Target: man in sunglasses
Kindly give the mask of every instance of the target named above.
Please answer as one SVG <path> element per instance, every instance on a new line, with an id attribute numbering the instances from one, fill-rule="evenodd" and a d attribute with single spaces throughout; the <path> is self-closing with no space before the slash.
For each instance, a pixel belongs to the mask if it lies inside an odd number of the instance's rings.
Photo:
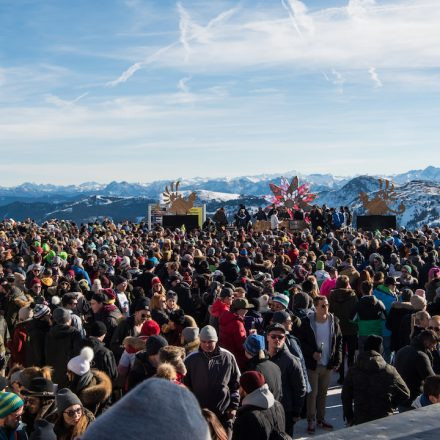
<path id="1" fill-rule="evenodd" d="M 150 302 L 148 298 L 144 298 L 137 301 L 134 310 L 134 314 L 121 321 L 118 325 L 114 332 L 111 340 L 110 347 L 114 354 L 117 362 L 118 362 L 124 350 L 123 341 L 127 336 L 137 336 L 141 333 L 142 325 L 149 319 L 151 319 L 150 308 Z"/>
<path id="2" fill-rule="evenodd" d="M 285 345 L 286 335 L 286 331 L 283 325 L 276 323 L 267 327 L 266 332 L 268 348 L 268 353 L 271 361 L 275 363 L 281 369 L 282 397 L 281 402 L 285 411 L 286 426 L 285 430 L 287 434 L 292 435 L 295 423 L 299 420 L 306 392 L 306 386 L 299 358 L 291 354 Z"/>
<path id="3" fill-rule="evenodd" d="M 342 361 L 342 336 L 338 318 L 329 312 L 329 306 L 328 299 L 324 296 L 318 296 L 313 299 L 315 311 L 303 319 L 299 332 L 299 337 L 305 361 L 307 367 L 309 380 L 312 390 L 307 396 L 307 405 L 308 433 L 313 434 L 315 431 L 315 421 L 319 427 L 328 430 L 334 429 L 332 425 L 325 421 L 325 413 L 327 392 L 331 379 L 332 371 L 337 371 Z"/>

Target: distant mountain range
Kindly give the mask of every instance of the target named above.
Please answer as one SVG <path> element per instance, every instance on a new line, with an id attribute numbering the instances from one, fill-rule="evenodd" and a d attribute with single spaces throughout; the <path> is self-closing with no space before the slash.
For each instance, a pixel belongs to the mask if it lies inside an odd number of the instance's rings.
<path id="1" fill-rule="evenodd" d="M 127 219 L 137 220 L 146 216 L 148 203 L 157 203 L 165 187 L 171 182 L 162 180 L 148 183 L 111 182 L 107 184 L 88 182 L 77 185 L 62 186 L 47 184 L 24 183 L 15 187 L 0 187 L 0 218 L 13 218 L 19 220 L 30 217 L 41 223 L 49 218 L 67 219 L 81 223 L 110 216 L 115 222 Z M 378 176 L 339 177 L 328 174 L 316 174 L 304 175 L 294 171 L 281 174 L 247 176 L 232 178 L 198 178 L 181 180 L 180 189 L 185 195 L 194 190 L 197 195 L 197 202 L 207 204 L 207 213 L 212 213 L 220 206 L 224 206 L 229 214 L 235 211 L 240 203 L 244 203 L 252 209 L 268 205 L 267 197 L 270 193 L 269 183 L 279 184 L 281 175 L 290 178 L 298 174 L 301 183 L 307 182 L 311 184 L 311 191 L 318 193 L 317 204 L 337 207 L 342 206 L 351 206 L 356 212 L 363 213 L 359 200 L 359 193 L 363 191 L 374 196 L 374 192 L 379 189 Z M 399 219 L 400 225 L 415 228 L 424 223 L 439 224 L 440 180 L 440 168 L 431 166 L 421 170 L 413 170 L 393 176 L 385 176 L 395 183 L 398 202 L 403 201 L 407 208 L 405 212 Z"/>

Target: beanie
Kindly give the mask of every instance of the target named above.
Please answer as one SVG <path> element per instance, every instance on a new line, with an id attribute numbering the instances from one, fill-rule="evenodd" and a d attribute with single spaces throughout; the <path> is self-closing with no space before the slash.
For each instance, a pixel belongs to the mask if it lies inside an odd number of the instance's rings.
<path id="1" fill-rule="evenodd" d="M 74 405 L 78 405 L 83 406 L 81 401 L 76 394 L 74 394 L 71 390 L 67 388 L 62 388 L 64 389 L 59 390 L 55 398 L 57 410 L 58 414 L 62 414 L 67 408 Z"/>
<path id="2" fill-rule="evenodd" d="M 89 334 L 93 337 L 99 337 L 103 336 L 107 333 L 107 329 L 105 324 L 101 321 L 95 321 L 91 324 Z"/>
<path id="3" fill-rule="evenodd" d="M 178 297 L 177 293 L 172 290 L 169 290 L 166 295 L 166 299 L 168 300 L 169 299 L 174 299 L 177 303 Z"/>
<path id="4" fill-rule="evenodd" d="M 145 321 L 141 329 L 140 336 L 148 336 L 159 335 L 160 333 L 160 327 L 158 323 L 154 320 L 150 319 L 150 320 Z"/>
<path id="5" fill-rule="evenodd" d="M 383 338 L 380 336 L 375 335 L 371 335 L 366 338 L 366 339 L 364 343 L 364 351 L 368 351 L 373 350 L 379 353 L 380 355 L 383 351 Z"/>
<path id="6" fill-rule="evenodd" d="M 323 270 L 325 266 L 323 261 L 322 260 L 318 260 L 316 263 L 316 270 Z"/>
<path id="7" fill-rule="evenodd" d="M 210 438 L 207 424 L 201 413 L 200 406 L 193 393 L 184 387 L 179 386 L 167 380 L 156 378 L 152 378 L 141 382 L 138 386 L 113 405 L 93 422 L 82 437 L 83 440 L 105 440 L 115 437 L 115 433 L 119 433 L 124 439 L 131 440 L 145 438 L 145 433 L 148 432 L 149 437 L 158 440 L 192 440 L 196 439 L 205 440 Z"/>
<path id="8" fill-rule="evenodd" d="M 145 310 L 149 310 L 150 308 L 150 302 L 149 298 L 140 298 L 135 304 L 134 310 L 135 312 Z"/>
<path id="9" fill-rule="evenodd" d="M 404 269 L 410 274 L 412 274 L 412 268 L 408 265 L 404 265 L 402 269 Z"/>
<path id="10" fill-rule="evenodd" d="M 421 289 L 416 289 L 415 294 L 416 295 L 420 297 L 425 298 L 425 290 Z"/>
<path id="11" fill-rule="evenodd" d="M 273 314 L 272 317 L 271 321 L 274 323 L 284 324 L 282 323 L 286 322 L 286 320 L 290 318 L 290 316 L 287 312 L 283 310 L 284 311 L 278 311 Z"/>
<path id="12" fill-rule="evenodd" d="M 413 295 L 412 297 L 411 295 L 410 302 L 411 304 L 416 311 L 419 311 L 424 309 L 427 303 L 425 298 L 417 295 Z"/>
<path id="13" fill-rule="evenodd" d="M 265 346 L 264 337 L 260 335 L 256 334 L 252 334 L 247 337 L 243 345 L 245 351 L 254 356 L 255 356 L 262 350 L 264 350 Z"/>
<path id="14" fill-rule="evenodd" d="M 241 375 L 239 382 L 242 389 L 248 394 L 263 386 L 265 383 L 265 378 L 260 372 L 256 371 L 248 371 Z"/>
<path id="15" fill-rule="evenodd" d="M 273 301 L 277 302 L 281 304 L 286 308 L 288 307 L 289 303 L 289 298 L 287 295 L 283 294 L 279 294 L 272 297 L 272 301 Z"/>
<path id="16" fill-rule="evenodd" d="M 71 359 L 70 360 L 67 365 L 67 369 L 72 372 L 79 376 L 83 375 L 90 371 L 90 363 L 93 359 L 94 355 L 93 349 L 89 347 L 84 347 L 81 351 L 79 355 Z"/>
<path id="17" fill-rule="evenodd" d="M 310 298 L 308 294 L 300 291 L 301 292 L 296 293 L 293 298 L 293 304 L 295 308 L 303 309 L 307 309 L 309 305 L 309 298 Z"/>
<path id="18" fill-rule="evenodd" d="M 56 324 L 62 324 L 60 325 L 66 324 L 72 319 L 71 316 L 71 311 L 68 310 L 61 307 L 57 307 L 53 312 L 53 319 Z"/>
<path id="19" fill-rule="evenodd" d="M 217 342 L 218 340 L 217 332 L 216 332 L 215 328 L 209 325 L 206 326 L 201 329 L 200 334 L 200 340 L 203 341 L 207 342 L 209 341 L 213 341 Z"/>
<path id="20" fill-rule="evenodd" d="M 45 304 L 36 304 L 34 308 L 34 318 L 39 319 L 50 313 L 50 308 Z"/>
<path id="21" fill-rule="evenodd" d="M 224 287 L 221 291 L 219 297 L 220 295 L 220 298 L 232 297 L 234 294 L 232 289 L 230 288 Z"/>
<path id="22" fill-rule="evenodd" d="M 182 330 L 182 334 L 185 341 L 186 342 L 188 343 L 193 342 L 199 337 L 199 328 L 197 327 L 186 327 Z"/>
<path id="23" fill-rule="evenodd" d="M 185 318 L 184 311 L 181 309 L 176 309 L 178 310 L 173 310 L 169 315 L 169 320 L 174 323 L 178 325 L 183 325 L 185 320 Z"/>
<path id="24" fill-rule="evenodd" d="M 157 355 L 162 347 L 164 347 L 168 345 L 168 344 L 167 340 L 163 337 L 159 335 L 154 335 L 149 337 L 146 343 L 146 352 L 147 356 Z"/>
<path id="25" fill-rule="evenodd" d="M 24 404 L 21 398 L 17 394 L 10 392 L 2 392 L 0 395 L 0 418 L 4 418 L 16 411 Z"/>

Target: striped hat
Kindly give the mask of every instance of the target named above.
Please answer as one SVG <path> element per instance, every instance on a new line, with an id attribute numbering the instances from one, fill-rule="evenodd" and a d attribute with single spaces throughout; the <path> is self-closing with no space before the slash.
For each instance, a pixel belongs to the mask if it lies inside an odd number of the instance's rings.
<path id="1" fill-rule="evenodd" d="M 16 411 L 23 405 L 23 401 L 19 396 L 14 393 L 10 392 L 0 392 L 0 419 L 4 418 Z"/>
<path id="2" fill-rule="evenodd" d="M 50 312 L 50 308 L 45 304 L 36 304 L 34 310 L 34 318 L 38 319 L 41 318 Z"/>

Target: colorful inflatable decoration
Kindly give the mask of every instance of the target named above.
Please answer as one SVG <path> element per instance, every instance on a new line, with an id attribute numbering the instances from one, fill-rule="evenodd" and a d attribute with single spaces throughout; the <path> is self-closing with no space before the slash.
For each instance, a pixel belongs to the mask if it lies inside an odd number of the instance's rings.
<path id="1" fill-rule="evenodd" d="M 310 184 L 306 183 L 299 185 L 299 180 L 297 176 L 294 176 L 290 182 L 284 177 L 282 177 L 280 187 L 272 183 L 269 184 L 271 190 L 273 194 L 270 198 L 270 202 L 277 207 L 277 206 L 284 207 L 290 214 L 292 210 L 296 210 L 301 209 L 305 211 L 309 211 L 313 208 L 310 203 L 314 201 L 317 196 L 317 194 L 309 192 Z"/>

